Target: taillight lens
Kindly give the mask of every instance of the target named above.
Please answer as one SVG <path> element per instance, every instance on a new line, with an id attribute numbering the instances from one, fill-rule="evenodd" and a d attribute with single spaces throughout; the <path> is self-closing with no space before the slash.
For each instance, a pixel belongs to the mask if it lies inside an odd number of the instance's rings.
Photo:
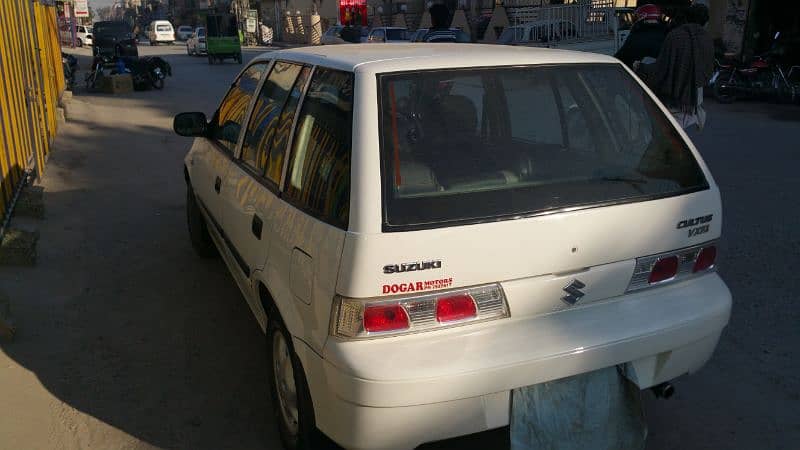
<path id="1" fill-rule="evenodd" d="M 509 311 L 503 291 L 497 283 L 477 287 L 426 294 L 390 298 L 382 297 L 364 300 L 336 297 L 331 325 L 331 334 L 344 338 L 359 339 L 413 333 L 508 317 Z"/>
<path id="2" fill-rule="evenodd" d="M 399 330 L 403 330 L 409 328 L 409 320 L 404 308 L 398 304 L 387 304 L 385 305 L 372 305 L 365 307 L 363 320 L 364 328 L 367 332 L 383 332 Z"/>
<path id="3" fill-rule="evenodd" d="M 453 296 L 438 298 L 436 306 L 436 320 L 441 323 L 446 322 L 451 322 L 473 318 L 477 316 L 477 308 L 473 299 L 469 294 L 458 294 Z"/>
<path id="4" fill-rule="evenodd" d="M 717 251 L 715 246 L 710 246 L 702 249 L 699 253 L 695 261 L 693 268 L 693 273 L 704 271 L 710 269 L 714 267 L 716 258 Z"/>
<path id="5" fill-rule="evenodd" d="M 715 263 L 717 250 L 715 241 L 700 245 L 654 255 L 637 258 L 634 272 L 628 287 L 627 292 L 635 291 L 668 282 L 674 282 L 715 269 Z"/>
<path id="6" fill-rule="evenodd" d="M 658 259 L 652 269 L 648 281 L 651 284 L 662 282 L 674 278 L 677 274 L 679 262 L 678 257 L 674 255 Z"/>

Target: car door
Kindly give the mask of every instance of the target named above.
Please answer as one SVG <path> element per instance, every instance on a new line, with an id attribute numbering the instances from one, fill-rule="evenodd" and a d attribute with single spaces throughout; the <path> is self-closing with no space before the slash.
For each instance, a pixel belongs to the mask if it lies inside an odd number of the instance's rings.
<path id="1" fill-rule="evenodd" d="M 272 214 L 275 204 L 279 199 L 279 187 L 284 167 L 285 155 L 292 125 L 302 92 L 310 75 L 311 67 L 278 60 L 270 70 L 256 98 L 242 144 L 240 155 L 230 167 L 227 183 L 231 188 L 223 195 L 224 209 L 223 226 L 238 256 L 239 267 L 246 278 L 254 271 L 262 268 L 268 255 L 272 234 L 274 218 Z"/>
<path id="2" fill-rule="evenodd" d="M 353 74 L 331 69 L 316 67 L 300 106 L 288 155 L 280 201 L 272 209 L 272 243 L 264 272 L 271 292 L 291 332 L 310 342 L 324 342 L 329 324 L 321 317 L 329 317 L 331 301 L 334 295 L 344 241 L 349 219 L 350 179 L 350 161 L 353 107 Z"/>
<path id="3" fill-rule="evenodd" d="M 380 43 L 385 42 L 385 31 L 382 29 L 378 29 L 373 31 L 369 38 L 369 42 L 374 43 Z"/>
<path id="4" fill-rule="evenodd" d="M 238 145 L 246 114 L 261 79 L 266 70 L 268 62 L 261 61 L 248 66 L 234 82 L 210 121 L 208 137 L 196 139 L 187 163 L 193 189 L 202 207 L 210 217 L 217 231 L 221 233 L 222 203 L 221 195 L 226 189 L 224 181 Z"/>

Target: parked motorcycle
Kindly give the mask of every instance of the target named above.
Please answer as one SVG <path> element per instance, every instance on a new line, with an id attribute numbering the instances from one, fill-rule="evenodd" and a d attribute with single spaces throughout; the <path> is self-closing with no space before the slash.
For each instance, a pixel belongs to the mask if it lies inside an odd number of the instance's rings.
<path id="1" fill-rule="evenodd" d="M 76 57 L 70 54 L 66 54 L 62 53 L 62 64 L 65 78 L 68 90 L 74 90 L 75 80 L 76 74 L 78 70 L 78 62 Z"/>
<path id="2" fill-rule="evenodd" d="M 715 71 L 709 83 L 712 87 L 714 96 L 720 103 L 731 103 L 742 98 L 765 97 L 770 98 L 783 102 L 795 102 L 800 100 L 800 84 L 798 80 L 800 73 L 800 66 L 791 67 L 788 71 L 780 64 L 775 56 L 775 52 L 771 51 L 763 55 L 755 57 L 743 66 L 732 63 L 724 63 L 715 60 Z M 775 39 L 777 40 L 781 33 L 777 33 Z"/>
<path id="3" fill-rule="evenodd" d="M 107 56 L 99 56 L 95 58 L 92 66 L 92 70 L 86 77 L 86 82 L 87 90 L 96 89 L 99 79 L 105 76 L 106 71 L 111 75 L 122 73 L 130 73 L 133 80 L 134 89 L 139 90 L 143 90 L 152 87 L 156 89 L 163 89 L 165 82 L 165 78 L 172 75 L 171 66 L 166 61 L 159 57 L 144 57 L 140 58 L 122 57 L 111 58 Z"/>
<path id="4" fill-rule="evenodd" d="M 171 66 L 166 61 L 159 57 L 143 57 L 135 59 L 124 59 L 127 70 L 132 75 L 133 79 L 134 88 L 138 90 L 143 90 L 151 87 L 157 89 L 163 89 L 166 77 L 171 75 Z"/>

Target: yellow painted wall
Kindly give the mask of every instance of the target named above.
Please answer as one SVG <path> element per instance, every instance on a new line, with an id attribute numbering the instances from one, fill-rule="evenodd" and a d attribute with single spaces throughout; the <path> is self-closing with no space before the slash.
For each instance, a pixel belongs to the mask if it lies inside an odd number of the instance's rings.
<path id="1" fill-rule="evenodd" d="M 16 31 L 0 35 L 0 220 L 4 219 L 4 215 L 24 172 L 35 164 L 37 175 L 41 175 L 57 126 L 56 108 L 65 86 L 57 32 L 55 7 L 40 0 L 0 0 L 0 29 Z"/>

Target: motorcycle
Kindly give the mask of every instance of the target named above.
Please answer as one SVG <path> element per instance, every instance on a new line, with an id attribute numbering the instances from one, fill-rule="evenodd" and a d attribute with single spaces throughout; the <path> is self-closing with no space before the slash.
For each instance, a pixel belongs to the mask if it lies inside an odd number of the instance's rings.
<path id="1" fill-rule="evenodd" d="M 131 74 L 133 81 L 133 85 L 136 90 L 144 90 L 152 87 L 159 90 L 164 88 L 165 78 L 172 75 L 171 66 L 160 57 L 144 57 L 140 58 L 126 57 L 119 57 L 111 58 L 107 56 L 98 56 L 93 63 L 93 71 L 86 75 L 86 86 L 88 91 L 97 87 L 98 80 L 105 75 L 105 71 L 108 70 L 110 75 L 125 73 Z"/>
<path id="2" fill-rule="evenodd" d="M 715 70 L 709 83 L 713 90 L 714 97 L 721 103 L 731 103 L 741 98 L 768 97 L 778 101 L 795 102 L 800 99 L 800 84 L 796 80 L 800 72 L 800 66 L 795 66 L 786 71 L 777 61 L 774 52 L 770 51 L 763 55 L 755 57 L 742 67 L 732 63 L 725 63 L 715 60 Z M 775 40 L 779 37 L 781 33 L 776 33 Z"/>
<path id="3" fill-rule="evenodd" d="M 67 87 L 68 90 L 73 90 L 75 83 L 75 79 L 78 68 L 78 62 L 76 57 L 70 54 L 62 54 L 62 64 Z"/>

